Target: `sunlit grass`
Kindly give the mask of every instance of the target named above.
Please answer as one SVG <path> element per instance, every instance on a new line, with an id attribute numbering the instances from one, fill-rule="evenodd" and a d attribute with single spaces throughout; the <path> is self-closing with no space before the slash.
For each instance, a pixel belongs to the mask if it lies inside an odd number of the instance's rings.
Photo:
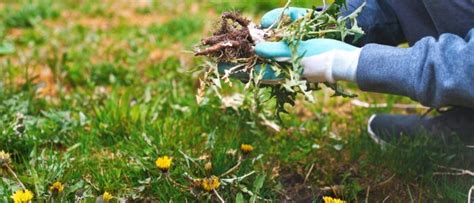
<path id="1" fill-rule="evenodd" d="M 0 202 L 8 202 L 16 191 L 27 189 L 33 193 L 35 201 L 73 201 L 77 196 L 91 202 L 99 198 L 113 202 L 128 199 L 137 201 L 154 200 L 165 202 L 204 201 L 234 200 L 256 201 L 293 199 L 303 201 L 307 191 L 314 200 L 322 201 L 323 195 L 350 201 L 364 199 L 368 193 L 371 200 L 381 201 L 390 195 L 389 201 L 428 201 L 432 199 L 465 201 L 468 187 L 474 180 L 463 177 L 438 177 L 431 174 L 438 169 L 436 165 L 450 165 L 463 168 L 472 166 L 473 159 L 457 145 L 448 147 L 422 140 L 406 143 L 401 147 L 383 151 L 371 141 L 366 131 L 367 118 L 375 112 L 410 112 L 390 108 L 390 104 L 411 102 L 405 98 L 358 92 L 362 101 L 389 103 L 387 108 L 363 108 L 350 105 L 350 100 L 330 97 L 331 92 L 323 91 L 316 92 L 316 104 L 301 102 L 286 115 L 282 116 L 281 131 L 276 131 L 257 118 L 250 104 L 245 102 L 240 108 L 223 108 L 219 99 L 209 94 L 208 100 L 201 106 L 196 103 L 197 73 L 202 60 L 189 53 L 205 32 L 210 32 L 220 11 L 241 10 L 256 19 L 267 10 L 283 5 L 286 1 L 186 1 L 181 4 L 171 1 L 154 1 L 149 5 L 127 4 L 111 1 L 84 1 L 79 5 L 74 1 L 55 2 L 50 6 L 36 6 L 50 1 L 35 1 L 30 6 L 29 1 L 9 1 L 1 4 L 3 9 L 11 9 L 1 15 L 2 29 L 0 41 L 13 44 L 15 49 L 0 56 L 0 152 Z M 233 87 L 226 87 L 226 97 L 244 86 L 236 81 Z M 296 6 L 311 6 L 315 1 L 295 1 Z M 323 192 L 322 188 L 337 186 L 339 190 Z M 271 110 L 271 101 L 261 109 Z M 248 102 L 255 95 L 244 95 Z"/>

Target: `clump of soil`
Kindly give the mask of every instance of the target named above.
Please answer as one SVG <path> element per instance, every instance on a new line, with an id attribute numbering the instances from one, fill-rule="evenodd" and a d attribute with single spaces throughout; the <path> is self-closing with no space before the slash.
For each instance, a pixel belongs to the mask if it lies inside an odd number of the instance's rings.
<path id="1" fill-rule="evenodd" d="M 255 43 L 250 34 L 249 27 L 251 25 L 251 21 L 242 16 L 239 12 L 224 12 L 221 16 L 219 28 L 215 31 L 211 37 L 202 39 L 201 43 L 206 48 L 202 50 L 198 50 L 195 54 L 197 56 L 206 56 L 217 59 L 221 62 L 229 62 L 232 60 L 243 58 L 249 58 L 255 55 L 253 48 Z"/>

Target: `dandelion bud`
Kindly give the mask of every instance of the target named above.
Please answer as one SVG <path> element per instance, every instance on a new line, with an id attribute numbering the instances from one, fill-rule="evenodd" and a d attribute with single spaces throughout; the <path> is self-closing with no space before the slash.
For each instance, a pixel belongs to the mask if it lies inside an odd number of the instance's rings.
<path id="1" fill-rule="evenodd" d="M 207 162 L 204 167 L 206 171 L 211 171 L 212 169 L 212 163 L 211 162 Z"/>
<path id="2" fill-rule="evenodd" d="M 109 202 L 113 197 L 109 192 L 105 191 L 102 195 L 102 200 L 105 202 Z"/>
<path id="3" fill-rule="evenodd" d="M 1 166 L 5 164 L 9 164 L 11 161 L 10 154 L 3 151 L 3 150 L 1 151 L 0 152 L 0 166 Z"/>
<path id="4" fill-rule="evenodd" d="M 162 156 L 164 157 L 159 157 L 155 162 L 156 165 L 158 169 L 159 169 L 163 172 L 167 172 L 168 171 L 170 167 L 172 162 L 172 158 L 171 158 L 167 156 Z"/>
<path id="5" fill-rule="evenodd" d="M 50 186 L 50 189 L 49 187 L 50 192 L 55 193 L 61 193 L 64 189 L 64 185 L 60 182 L 58 181 L 54 183 Z"/>
<path id="6" fill-rule="evenodd" d="M 254 147 L 252 145 L 248 144 L 242 144 L 240 148 L 243 153 L 246 154 L 247 154 L 253 151 L 254 149 Z"/>
<path id="7" fill-rule="evenodd" d="M 210 178 L 204 178 L 201 182 L 201 186 L 204 190 L 209 192 L 214 190 L 218 188 L 220 186 L 220 182 L 219 178 L 215 176 L 211 176 Z"/>

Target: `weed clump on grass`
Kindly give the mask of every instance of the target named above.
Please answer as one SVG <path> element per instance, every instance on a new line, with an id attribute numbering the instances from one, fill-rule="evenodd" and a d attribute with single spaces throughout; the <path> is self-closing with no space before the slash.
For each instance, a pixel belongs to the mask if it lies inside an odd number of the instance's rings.
<path id="1" fill-rule="evenodd" d="M 195 52 L 195 56 L 207 56 L 210 62 L 206 67 L 204 76 L 201 80 L 201 88 L 197 94 L 198 102 L 202 100 L 206 88 L 210 87 L 214 90 L 218 90 L 222 87 L 220 80 L 230 84 L 229 76 L 246 74 L 246 79 L 239 78 L 247 83 L 246 90 L 250 92 L 259 92 L 259 88 L 271 88 L 270 96 L 276 98 L 276 112 L 286 112 L 285 104 L 294 105 L 296 96 L 301 93 L 309 102 L 315 102 L 311 91 L 319 89 L 319 83 L 310 83 L 302 77 L 303 68 L 299 63 L 302 57 L 296 53 L 300 41 L 318 38 L 327 38 L 345 41 L 348 36 L 356 40 L 363 35 L 362 29 L 358 27 L 355 19 L 362 9 L 363 5 L 347 16 L 341 17 L 341 8 L 345 6 L 345 1 L 341 0 L 334 3 L 322 11 L 315 8 L 308 10 L 307 14 L 293 22 L 285 14 L 281 14 L 278 22 L 266 29 L 260 27 L 250 21 L 237 12 L 225 12 L 221 15 L 220 26 L 211 36 L 201 40 L 201 48 Z M 283 41 L 287 43 L 292 53 L 291 60 L 284 63 L 262 58 L 255 54 L 254 50 L 255 44 L 266 41 Z M 351 97 L 356 96 L 344 91 L 338 84 L 325 83 L 323 84 L 335 91 L 335 96 Z M 276 82 L 269 83 L 261 78 L 269 72 L 273 72 L 273 78 Z M 222 68 L 223 64 L 230 67 Z M 288 9 L 289 4 L 282 9 Z"/>

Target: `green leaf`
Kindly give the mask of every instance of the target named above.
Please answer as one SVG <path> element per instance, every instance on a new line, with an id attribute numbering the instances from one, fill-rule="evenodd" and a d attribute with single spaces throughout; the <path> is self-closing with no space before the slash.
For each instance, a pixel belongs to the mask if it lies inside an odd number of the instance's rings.
<path id="1" fill-rule="evenodd" d="M 236 196 L 236 198 L 235 202 L 238 203 L 244 203 L 245 202 L 244 199 L 243 194 L 239 192 Z"/>
<path id="2" fill-rule="evenodd" d="M 357 97 L 357 95 L 346 91 L 342 86 L 337 83 L 329 83 L 327 82 L 323 84 L 327 85 L 326 86 L 334 90 L 336 92 L 331 96 L 333 97 L 337 96 L 341 96 L 347 98 L 352 98 Z"/>
<path id="3" fill-rule="evenodd" d="M 258 176 L 254 182 L 254 192 L 257 193 L 258 193 L 263 186 L 265 179 L 266 175 L 264 174 L 262 174 Z"/>
<path id="4" fill-rule="evenodd" d="M 254 182 L 253 187 L 253 194 L 250 200 L 251 203 L 257 202 L 256 201 L 256 200 L 260 191 L 260 190 L 263 186 L 265 179 L 266 175 L 264 174 L 262 174 L 258 176 Z"/>

